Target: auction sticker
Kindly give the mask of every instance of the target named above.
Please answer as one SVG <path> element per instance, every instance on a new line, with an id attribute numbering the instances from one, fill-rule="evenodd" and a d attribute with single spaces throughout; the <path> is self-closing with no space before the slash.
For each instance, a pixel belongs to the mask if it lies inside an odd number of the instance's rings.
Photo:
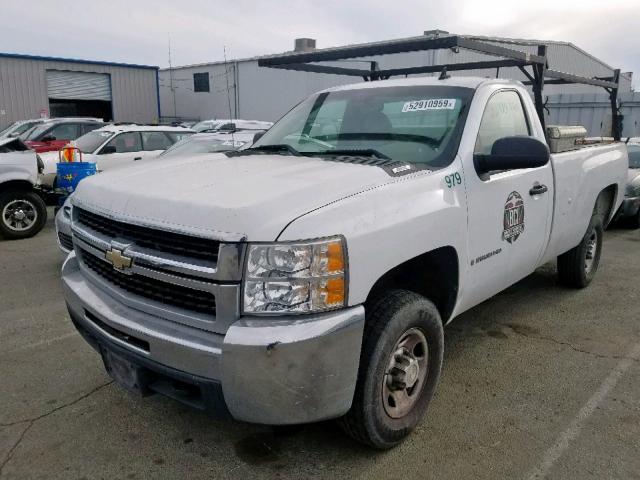
<path id="1" fill-rule="evenodd" d="M 402 110 L 403 113 L 415 111 L 434 110 L 451 110 L 455 108 L 456 104 L 456 99 L 424 99 L 422 100 L 417 100 L 404 103 Z"/>

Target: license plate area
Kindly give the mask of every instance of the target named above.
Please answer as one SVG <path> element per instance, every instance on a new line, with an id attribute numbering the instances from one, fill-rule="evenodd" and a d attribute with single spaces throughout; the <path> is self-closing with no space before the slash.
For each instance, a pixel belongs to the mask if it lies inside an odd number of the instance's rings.
<path id="1" fill-rule="evenodd" d="M 149 371 L 130 362 L 126 359 L 108 350 L 101 347 L 101 353 L 104 365 L 108 373 L 118 385 L 130 392 L 143 396 L 149 395 L 153 393 L 149 388 L 149 384 L 153 381 L 153 375 Z"/>

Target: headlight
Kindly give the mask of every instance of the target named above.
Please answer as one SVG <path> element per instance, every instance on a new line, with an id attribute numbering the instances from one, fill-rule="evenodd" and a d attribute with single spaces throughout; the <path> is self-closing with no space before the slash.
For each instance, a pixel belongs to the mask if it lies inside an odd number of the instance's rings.
<path id="1" fill-rule="evenodd" d="M 244 313 L 298 313 L 323 311 L 346 306 L 346 292 L 345 275 L 347 270 L 346 259 L 346 251 L 343 239 L 338 237 L 307 242 L 264 244 L 250 244 L 245 268 L 243 295 Z"/>

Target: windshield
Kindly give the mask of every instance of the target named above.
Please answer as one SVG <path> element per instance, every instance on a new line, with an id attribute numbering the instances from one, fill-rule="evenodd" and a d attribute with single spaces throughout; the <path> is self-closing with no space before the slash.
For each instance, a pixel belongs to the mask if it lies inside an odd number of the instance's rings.
<path id="1" fill-rule="evenodd" d="M 305 100 L 274 125 L 252 148 L 280 147 L 299 154 L 311 154 L 330 155 L 333 150 L 343 156 L 354 150 L 354 155 L 365 154 L 400 161 L 425 165 L 425 168 L 440 168 L 452 163 L 463 127 L 467 108 L 473 94 L 473 89 L 457 87 L 435 86 L 402 86 L 398 87 L 378 87 L 320 93 Z"/>
<path id="2" fill-rule="evenodd" d="M 197 132 L 214 129 L 222 123 L 224 122 L 219 121 L 215 121 L 207 120 L 209 121 L 204 121 L 197 123 L 192 127 L 191 128 Z"/>
<path id="3" fill-rule="evenodd" d="M 34 140 L 38 138 L 41 134 L 48 130 L 51 126 L 51 124 L 43 123 L 29 130 L 24 134 L 22 134 L 26 136 L 22 139 L 29 140 Z"/>
<path id="4" fill-rule="evenodd" d="M 4 135 L 10 131 L 14 131 L 21 127 L 18 126 L 19 122 L 15 122 L 13 123 L 12 123 L 5 128 L 1 130 L 0 131 L 0 137 L 4 136 Z M 28 128 L 28 123 L 27 126 Z"/>
<path id="5" fill-rule="evenodd" d="M 178 142 L 161 154 L 162 157 L 171 156 L 188 155 L 192 154 L 222 152 L 235 150 L 249 142 L 229 139 L 205 138 L 189 137 Z"/>
<path id="6" fill-rule="evenodd" d="M 25 140 L 29 137 L 32 131 L 37 127 L 34 126 L 32 126 L 26 130 L 19 135 L 19 138 L 24 141 Z"/>
<path id="7" fill-rule="evenodd" d="M 78 149 L 82 152 L 88 154 L 94 153 L 102 144 L 113 136 L 115 132 L 107 131 L 92 131 L 78 138 L 75 142 Z"/>
<path id="8" fill-rule="evenodd" d="M 629 168 L 636 169 L 640 169 L 640 145 L 628 145 L 629 164 Z"/>
<path id="9" fill-rule="evenodd" d="M 41 122 L 26 122 L 23 124 L 18 126 L 11 132 L 14 136 L 18 136 L 26 132 L 36 125 Z"/>

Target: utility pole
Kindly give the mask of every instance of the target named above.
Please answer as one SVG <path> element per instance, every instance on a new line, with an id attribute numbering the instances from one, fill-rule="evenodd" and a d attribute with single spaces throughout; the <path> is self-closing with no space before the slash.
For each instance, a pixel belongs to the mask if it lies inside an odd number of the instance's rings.
<path id="1" fill-rule="evenodd" d="M 170 33 L 168 33 L 168 59 L 169 65 L 170 85 L 170 89 L 172 93 L 173 98 L 174 114 L 175 119 L 177 119 L 176 95 L 174 84 L 172 65 L 171 52 L 171 44 Z"/>

